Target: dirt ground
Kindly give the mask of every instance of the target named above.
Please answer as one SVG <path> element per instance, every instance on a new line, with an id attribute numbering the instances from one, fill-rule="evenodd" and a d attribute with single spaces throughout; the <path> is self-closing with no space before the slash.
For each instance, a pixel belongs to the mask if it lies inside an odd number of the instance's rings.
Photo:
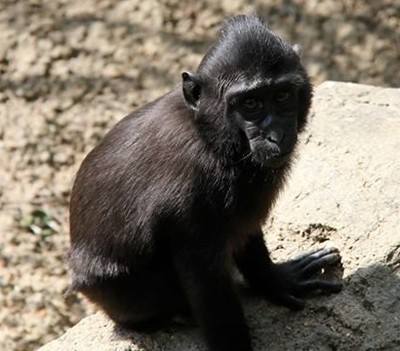
<path id="1" fill-rule="evenodd" d="M 326 79 L 357 82 L 383 86 L 400 86 L 400 74 L 398 66 L 400 58 L 400 5 L 390 0 L 375 1 L 337 0 L 318 1 L 292 0 L 251 1 L 233 0 L 184 2 L 176 0 L 120 0 L 1 0 L 0 5 L 0 249 L 0 349 L 10 351 L 29 351 L 58 336 L 93 309 L 77 295 L 63 301 L 61 297 L 69 281 L 63 257 L 68 247 L 68 200 L 74 175 L 84 156 L 114 123 L 136 107 L 157 97 L 179 82 L 181 70 L 195 68 L 207 48 L 214 38 L 224 17 L 239 13 L 256 11 L 269 20 L 271 27 L 289 41 L 302 44 L 304 60 L 316 85 Z"/>

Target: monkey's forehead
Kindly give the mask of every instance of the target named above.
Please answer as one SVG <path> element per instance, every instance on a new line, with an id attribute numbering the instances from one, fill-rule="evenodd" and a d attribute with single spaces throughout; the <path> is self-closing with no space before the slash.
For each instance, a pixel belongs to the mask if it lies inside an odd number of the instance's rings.
<path id="1" fill-rule="evenodd" d="M 294 50 L 288 51 L 276 50 L 260 45 L 255 48 L 250 46 L 225 45 L 217 47 L 207 55 L 206 55 L 198 69 L 199 73 L 204 73 L 211 78 L 224 76 L 233 81 L 249 80 L 250 77 L 252 81 L 264 80 L 268 77 L 272 78 L 281 74 L 298 70 L 302 68 L 300 61 Z"/>
<path id="2" fill-rule="evenodd" d="M 253 76 L 249 76 L 241 78 L 234 80 L 230 79 L 225 85 L 225 89 L 226 95 L 232 97 L 238 95 L 245 94 L 253 92 L 261 91 L 264 89 L 269 89 L 275 86 L 290 86 L 294 88 L 298 88 L 306 84 L 308 80 L 307 76 L 299 72 L 295 71 L 286 72 L 267 76 L 264 76 L 259 73 Z M 218 85 L 224 85 L 224 80 L 217 78 Z"/>

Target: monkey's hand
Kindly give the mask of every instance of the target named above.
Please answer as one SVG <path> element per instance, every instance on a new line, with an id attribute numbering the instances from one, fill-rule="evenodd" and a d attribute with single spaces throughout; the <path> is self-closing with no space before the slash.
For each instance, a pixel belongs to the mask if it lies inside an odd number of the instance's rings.
<path id="1" fill-rule="evenodd" d="M 300 298 L 313 293 L 321 293 L 326 294 L 339 292 L 342 288 L 342 283 L 329 281 L 324 276 L 326 271 L 334 267 L 341 267 L 341 258 L 338 249 L 334 248 L 320 248 L 304 254 L 292 260 L 282 263 L 272 265 L 268 279 L 269 282 L 268 287 L 264 293 L 269 300 L 277 304 L 282 305 L 294 310 L 299 310 L 304 307 L 304 303 Z"/>

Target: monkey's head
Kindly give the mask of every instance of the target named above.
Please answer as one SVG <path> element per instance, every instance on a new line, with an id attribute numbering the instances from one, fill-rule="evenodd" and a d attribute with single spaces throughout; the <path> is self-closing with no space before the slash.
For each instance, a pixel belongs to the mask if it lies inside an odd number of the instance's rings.
<path id="1" fill-rule="evenodd" d="M 295 149 L 298 133 L 304 129 L 308 112 L 311 104 L 312 88 L 307 75 L 301 64 L 297 50 L 270 31 L 260 19 L 254 16 L 237 16 L 228 20 L 220 39 L 209 51 L 202 61 L 196 73 L 183 72 L 182 76 L 183 80 L 183 94 L 187 105 L 194 111 L 197 118 L 202 119 L 212 128 L 219 128 L 223 130 L 237 130 L 239 136 L 237 142 L 242 142 L 252 154 L 253 161 L 264 167 L 279 168 L 285 164 Z"/>

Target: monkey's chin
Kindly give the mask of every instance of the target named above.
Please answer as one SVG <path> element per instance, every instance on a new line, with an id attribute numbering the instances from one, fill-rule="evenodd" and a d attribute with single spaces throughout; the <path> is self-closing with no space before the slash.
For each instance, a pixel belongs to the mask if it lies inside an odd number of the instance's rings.
<path id="1" fill-rule="evenodd" d="M 253 160 L 264 168 L 268 168 L 277 169 L 284 167 L 288 162 L 290 158 L 290 153 L 282 155 L 280 155 L 268 156 L 264 154 L 257 153 L 253 155 Z"/>

